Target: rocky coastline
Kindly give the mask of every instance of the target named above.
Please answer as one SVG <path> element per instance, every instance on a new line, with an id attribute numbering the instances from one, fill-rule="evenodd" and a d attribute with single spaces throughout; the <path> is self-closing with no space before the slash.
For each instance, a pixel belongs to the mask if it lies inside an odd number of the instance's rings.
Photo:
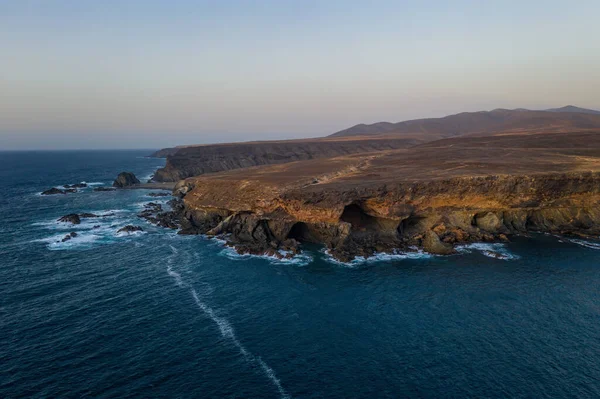
<path id="1" fill-rule="evenodd" d="M 222 237 L 240 253 L 286 256 L 300 251 L 302 243 L 315 243 L 325 245 L 333 257 L 341 261 L 350 261 L 357 256 L 368 257 L 384 252 L 423 250 L 430 253 L 444 255 L 452 254 L 456 245 L 477 242 L 507 242 L 511 236 L 536 232 L 580 236 L 596 236 L 600 234 L 600 173 L 543 174 L 528 176 L 507 176 L 465 177 L 434 181 L 403 183 L 340 191 L 306 190 L 291 190 L 275 197 L 258 199 L 246 209 L 220 204 L 205 203 L 202 199 L 211 189 L 207 186 L 197 186 L 191 181 L 181 184 L 174 193 L 182 198 L 181 217 L 181 234 L 203 234 Z"/>

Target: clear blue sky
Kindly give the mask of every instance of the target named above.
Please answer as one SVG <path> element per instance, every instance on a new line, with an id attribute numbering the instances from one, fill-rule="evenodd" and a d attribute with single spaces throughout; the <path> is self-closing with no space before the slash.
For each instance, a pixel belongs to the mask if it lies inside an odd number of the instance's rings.
<path id="1" fill-rule="evenodd" d="M 0 149 L 47 148 L 153 148 L 179 144 L 276 138 L 311 137 L 329 134 L 358 123 L 400 120 L 503 107 L 547 108 L 569 104 L 600 109 L 600 0 L 560 1 L 369 1 L 263 0 L 247 1 L 69 0 L 0 0 Z"/>

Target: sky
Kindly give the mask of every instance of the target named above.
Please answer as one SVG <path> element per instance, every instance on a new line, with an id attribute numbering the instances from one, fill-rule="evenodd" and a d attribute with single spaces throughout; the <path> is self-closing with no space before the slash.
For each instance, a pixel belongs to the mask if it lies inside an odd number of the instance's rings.
<path id="1" fill-rule="evenodd" d="M 0 150 L 29 149 L 124 148 L 159 148 L 184 144 L 323 136 L 360 123 L 442 116 L 458 112 L 510 108 L 542 109 L 570 104 L 600 110 L 600 1 L 471 1 L 245 0 L 192 1 L 176 0 L 0 0 Z"/>

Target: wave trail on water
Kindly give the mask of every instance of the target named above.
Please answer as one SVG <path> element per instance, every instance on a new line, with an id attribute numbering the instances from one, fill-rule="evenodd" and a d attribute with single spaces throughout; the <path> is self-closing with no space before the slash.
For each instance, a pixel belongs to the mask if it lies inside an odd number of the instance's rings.
<path id="1" fill-rule="evenodd" d="M 579 239 L 569 239 L 568 241 L 575 244 L 591 249 L 600 250 L 600 243 L 587 240 Z"/>
<path id="2" fill-rule="evenodd" d="M 172 269 L 172 265 L 179 251 L 170 244 L 172 254 L 167 261 L 167 273 L 174 278 L 179 287 L 190 287 L 190 292 L 198 308 L 214 322 L 218 327 L 222 337 L 228 340 L 234 344 L 249 363 L 257 364 L 277 389 L 281 397 L 286 399 L 290 397 L 283 387 L 280 381 L 276 376 L 275 371 L 265 362 L 261 358 L 254 355 L 245 348 L 237 338 L 233 327 L 226 318 L 220 316 L 207 304 L 201 300 L 196 290 L 188 284 L 184 282 L 180 274 Z"/>

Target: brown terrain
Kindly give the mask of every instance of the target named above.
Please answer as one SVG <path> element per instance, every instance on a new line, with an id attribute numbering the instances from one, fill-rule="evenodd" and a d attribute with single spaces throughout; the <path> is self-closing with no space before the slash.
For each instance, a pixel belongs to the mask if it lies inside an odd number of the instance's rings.
<path id="1" fill-rule="evenodd" d="M 427 141 L 418 135 L 414 137 L 408 135 L 404 137 L 373 137 L 366 140 L 362 138 L 329 138 L 277 141 L 234 143 L 179 147 L 167 157 L 166 165 L 155 173 L 153 180 L 160 182 L 175 182 L 185 178 L 210 173 L 261 165 L 276 164 L 319 158 L 324 158 L 359 153 L 410 147 Z"/>
<path id="2" fill-rule="evenodd" d="M 509 111 L 530 113 L 528 117 L 516 118 L 522 123 L 504 121 L 501 130 L 465 129 L 463 135 L 445 133 L 455 128 L 429 130 L 420 136 L 413 132 L 396 133 L 397 138 L 408 135 L 418 143 L 399 145 L 380 144 L 392 139 L 377 137 L 373 147 L 363 144 L 365 151 L 349 151 L 300 159 L 292 162 L 237 168 L 217 173 L 207 173 L 180 181 L 173 192 L 184 200 L 181 210 L 182 233 L 222 235 L 241 252 L 279 254 L 282 250 L 294 254 L 306 242 L 326 244 L 332 255 L 341 260 L 349 260 L 356 256 L 370 256 L 375 253 L 420 248 L 432 253 L 451 254 L 456 244 L 480 241 L 505 241 L 512 235 L 533 232 L 583 236 L 600 235 L 600 116 L 585 113 L 530 111 Z M 343 143 L 372 142 L 369 138 L 351 139 L 337 137 L 321 141 L 330 145 Z M 202 147 L 212 152 L 215 146 L 191 147 L 195 155 Z"/>

